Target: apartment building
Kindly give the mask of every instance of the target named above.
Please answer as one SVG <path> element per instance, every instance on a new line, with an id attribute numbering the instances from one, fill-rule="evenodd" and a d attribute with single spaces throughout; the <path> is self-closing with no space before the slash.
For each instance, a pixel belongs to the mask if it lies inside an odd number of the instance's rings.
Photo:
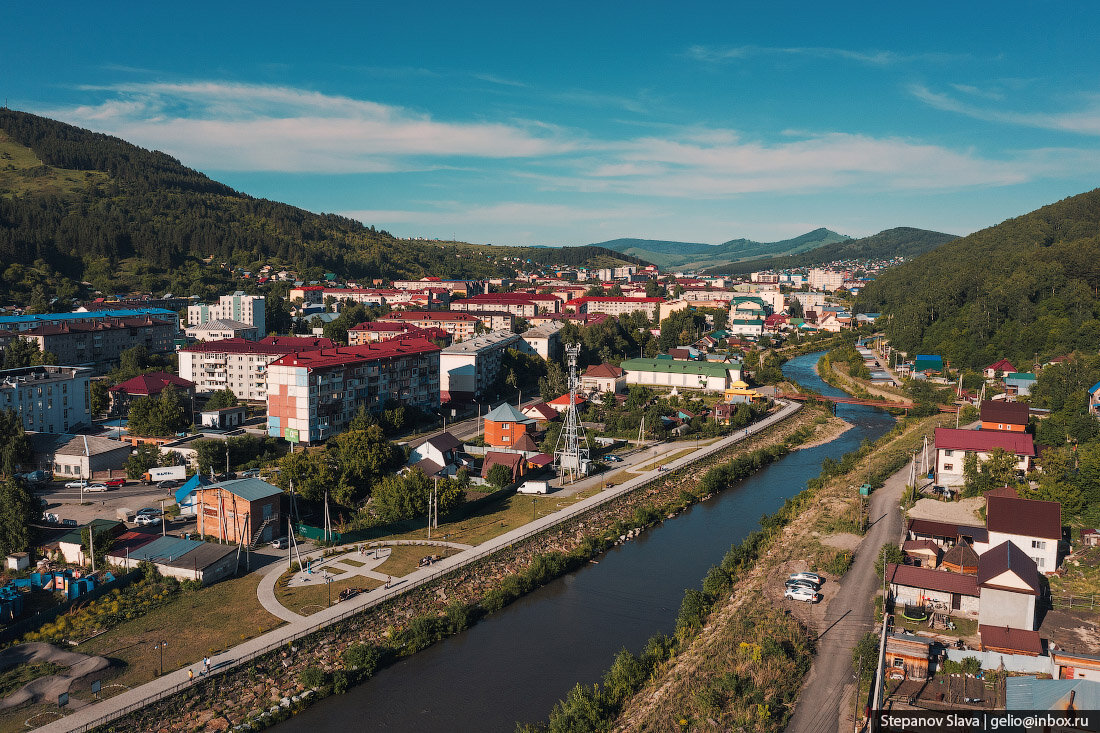
<path id="1" fill-rule="evenodd" d="M 324 440 L 343 431 L 362 405 L 373 412 L 381 411 L 390 400 L 429 411 L 437 409 L 440 403 L 440 348 L 426 339 L 414 338 L 343 347 L 297 352 L 271 362 L 267 376 L 268 425 L 269 435 L 284 438 L 292 442 L 313 443 Z"/>
<path id="2" fill-rule="evenodd" d="M 577 313 L 603 313 L 617 317 L 636 312 L 642 312 L 653 321 L 659 317 L 659 309 L 664 299 L 656 297 L 641 297 L 637 298 L 602 296 L 587 296 L 568 301 L 565 305 L 566 310 L 570 310 Z"/>
<path id="3" fill-rule="evenodd" d="M 468 298 L 451 302 L 450 307 L 451 311 L 503 311 L 525 319 L 533 317 L 540 313 L 556 313 L 560 311 L 561 299 L 554 295 L 526 293 L 492 293 L 475 295 Z"/>
<path id="4" fill-rule="evenodd" d="M 808 281 L 811 289 L 820 291 L 831 292 L 842 288 L 845 280 L 851 277 L 851 273 L 846 271 L 842 271 L 819 268 L 812 268 L 808 274 Z"/>
<path id="5" fill-rule="evenodd" d="M 243 322 L 226 319 L 214 319 L 198 325 L 189 326 L 184 330 L 188 336 L 199 341 L 213 341 L 237 338 L 255 340 L 260 334 L 256 327 Z"/>
<path id="6" fill-rule="evenodd" d="M 335 347 L 330 339 L 307 337 L 284 337 L 272 336 L 256 342 L 243 339 L 230 339 L 195 344 L 181 349 L 179 353 L 179 373 L 181 377 L 194 383 L 196 392 L 207 393 L 228 388 L 241 400 L 266 401 L 268 392 L 267 371 L 270 363 L 284 356 L 298 352 Z"/>
<path id="7" fill-rule="evenodd" d="M 0 410 L 12 410 L 19 416 L 26 431 L 60 434 L 91 423 L 90 400 L 90 377 L 93 371 L 87 368 L 64 366 L 35 366 L 0 371 Z"/>
<path id="8" fill-rule="evenodd" d="M 469 294 L 479 292 L 483 287 L 481 281 L 469 280 L 446 280 L 436 277 L 427 277 L 420 280 L 395 280 L 392 284 L 394 288 L 401 290 L 421 290 L 427 288 L 444 288 L 453 296 L 465 297 Z"/>
<path id="9" fill-rule="evenodd" d="M 240 322 L 254 327 L 260 336 L 266 333 L 265 308 L 265 296 L 247 295 L 240 290 L 230 295 L 221 296 L 216 304 L 211 305 L 203 304 L 189 306 L 187 310 L 187 322 L 189 326 L 198 326 L 214 320 L 224 320 Z"/>
<path id="10" fill-rule="evenodd" d="M 462 341 L 474 336 L 478 329 L 478 324 L 483 322 L 477 317 L 467 313 L 448 311 L 403 311 L 389 314 L 377 320 L 376 323 L 398 323 L 411 325 L 423 329 L 439 328 L 445 331 L 451 335 L 455 341 Z"/>
<path id="11" fill-rule="evenodd" d="M 440 354 L 440 388 L 442 401 L 466 402 L 479 400 L 490 393 L 500 372 L 503 355 L 510 348 L 520 348 L 521 336 L 510 331 L 496 331 L 454 344 L 442 350 Z"/>
<path id="12" fill-rule="evenodd" d="M 0 316 L 0 333 L 29 331 L 43 325 L 87 324 L 120 319 L 149 317 L 161 319 L 179 319 L 175 311 L 159 308 L 136 308 L 130 309 L 82 310 L 66 313 L 32 314 L 13 316 Z"/>
<path id="13" fill-rule="evenodd" d="M 390 340 L 396 338 L 424 338 L 437 343 L 443 341 L 445 345 L 449 345 L 452 339 L 451 334 L 439 328 L 423 329 L 407 323 L 387 322 L 364 322 L 348 330 L 349 345 L 353 346 Z"/>
<path id="14" fill-rule="evenodd" d="M 18 337 L 36 343 L 42 351 L 53 353 L 60 364 L 90 367 L 102 373 L 115 364 L 123 351 L 139 345 L 145 346 L 149 354 L 166 354 L 174 351 L 179 329 L 177 315 L 166 316 L 111 317 L 81 321 L 64 321 L 58 324 L 47 323 L 18 331 Z"/>

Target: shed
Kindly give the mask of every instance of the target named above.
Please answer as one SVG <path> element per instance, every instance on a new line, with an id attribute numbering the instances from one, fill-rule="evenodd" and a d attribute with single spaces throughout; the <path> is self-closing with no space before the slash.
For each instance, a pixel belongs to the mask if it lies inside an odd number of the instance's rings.
<path id="1" fill-rule="evenodd" d="M 896 633 L 887 637 L 885 653 L 885 672 L 888 677 L 900 677 L 904 679 L 926 679 L 928 675 L 931 645 L 930 641 L 907 634 Z"/>
<path id="2" fill-rule="evenodd" d="M 981 624 L 979 628 L 980 644 L 981 651 L 1032 656 L 1040 656 L 1043 651 L 1042 641 L 1037 631 L 1014 628 L 1006 626 L 996 626 Z"/>
<path id="3" fill-rule="evenodd" d="M 904 542 L 902 548 L 903 552 L 913 560 L 913 564 L 919 567 L 935 568 L 939 565 L 939 561 L 941 550 L 935 543 L 930 540 L 909 540 Z"/>
<path id="4" fill-rule="evenodd" d="M 955 545 L 944 555 L 942 563 L 944 569 L 953 572 L 972 575 L 976 575 L 978 571 L 979 558 L 977 554 L 969 544 L 963 542 Z"/>

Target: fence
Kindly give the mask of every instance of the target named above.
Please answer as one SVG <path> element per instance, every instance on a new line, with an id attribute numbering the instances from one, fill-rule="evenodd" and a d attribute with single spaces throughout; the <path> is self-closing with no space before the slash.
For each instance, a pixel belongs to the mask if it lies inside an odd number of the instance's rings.
<path id="1" fill-rule="evenodd" d="M 1091 594 L 1083 595 L 1051 594 L 1049 601 L 1050 607 L 1056 609 L 1070 609 L 1079 608 L 1092 610 L 1100 606 L 1100 597 Z"/>
<path id="2" fill-rule="evenodd" d="M 568 520 L 604 505 L 655 481 L 668 479 L 669 473 L 658 473 L 651 476 L 641 476 L 621 484 L 613 492 L 603 492 L 534 522 L 537 526 L 516 536 L 503 535 L 485 543 L 487 547 L 472 555 L 463 553 L 441 561 L 446 567 L 414 581 L 396 586 L 370 598 L 360 597 L 352 600 L 353 606 L 339 613 L 323 612 L 313 615 L 325 617 L 293 633 L 289 627 L 274 630 L 267 635 L 280 637 L 267 644 L 231 660 L 220 661 L 211 670 L 223 674 L 338 623 L 385 603 L 411 590 L 434 582 L 517 544 L 524 542 Z M 789 417 L 802 407 L 796 403 L 786 403 L 779 412 L 712 445 L 670 463 L 668 469 L 674 471 L 728 448 L 739 435 L 745 438 Z M 55 729 L 83 733 L 171 696 L 192 685 L 190 681 L 183 681 L 75 727 L 59 727 Z M 63 718 L 47 727 L 52 731 L 56 725 L 65 723 Z"/>
<path id="3" fill-rule="evenodd" d="M 977 657 L 983 670 L 996 670 L 1002 665 L 1006 671 L 1034 674 L 1046 673 L 1056 677 L 1057 669 L 1050 656 L 1040 656 L 1018 655 L 995 652 L 982 652 L 973 650 L 946 649 L 947 658 L 958 663 L 969 657 Z"/>

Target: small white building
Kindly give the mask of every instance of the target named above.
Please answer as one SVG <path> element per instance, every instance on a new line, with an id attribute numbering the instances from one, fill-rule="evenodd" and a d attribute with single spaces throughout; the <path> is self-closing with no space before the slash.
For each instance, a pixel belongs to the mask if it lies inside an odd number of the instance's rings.
<path id="1" fill-rule="evenodd" d="M 189 326 L 184 330 L 187 335 L 199 341 L 218 341 L 237 338 L 253 340 L 260 334 L 255 326 L 242 322 L 226 319 L 216 319 L 197 325 Z"/>
<path id="2" fill-rule="evenodd" d="M 627 384 L 697 390 L 712 392 L 723 392 L 730 387 L 733 382 L 741 379 L 742 366 L 739 362 L 721 363 L 713 363 L 701 361 L 682 361 L 670 359 L 630 359 L 619 365 L 626 373 Z"/>

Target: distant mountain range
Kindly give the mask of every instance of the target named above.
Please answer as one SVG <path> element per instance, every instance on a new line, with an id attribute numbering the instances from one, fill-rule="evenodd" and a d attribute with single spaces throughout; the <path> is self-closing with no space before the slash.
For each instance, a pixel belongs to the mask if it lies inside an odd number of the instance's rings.
<path id="1" fill-rule="evenodd" d="M 851 238 L 824 228 L 820 228 L 794 238 L 768 243 L 741 238 L 715 245 L 700 243 L 637 239 L 617 239 L 592 245 L 641 258 L 665 268 L 688 269 L 700 269 L 720 266 L 745 260 L 796 254 L 831 244 L 849 241 Z"/>

